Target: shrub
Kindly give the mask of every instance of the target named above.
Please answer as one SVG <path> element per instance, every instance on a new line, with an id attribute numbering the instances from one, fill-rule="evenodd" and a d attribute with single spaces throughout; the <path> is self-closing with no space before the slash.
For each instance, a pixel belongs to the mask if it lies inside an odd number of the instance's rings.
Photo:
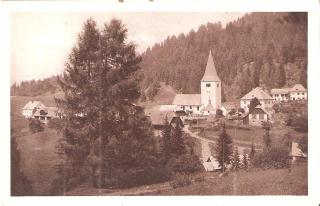
<path id="1" fill-rule="evenodd" d="M 58 130 L 56 131 L 61 131 L 63 127 L 63 121 L 62 119 L 54 118 L 50 120 L 48 124 L 48 127 L 51 128 Z"/>
<path id="2" fill-rule="evenodd" d="M 199 171 L 203 170 L 203 167 L 199 159 L 196 155 L 192 154 L 183 154 L 183 155 L 170 159 L 167 166 L 168 166 L 168 168 L 173 174 L 180 173 L 185 173 L 190 174 Z"/>
<path id="3" fill-rule="evenodd" d="M 192 183 L 190 177 L 188 175 L 184 174 L 178 174 L 178 176 L 177 174 L 172 182 L 170 182 L 170 186 L 173 188 L 183 187 L 188 185 L 192 185 L 190 184 Z"/>
<path id="4" fill-rule="evenodd" d="M 39 121 L 41 120 L 35 119 L 31 119 L 29 123 L 29 128 L 33 134 L 34 133 L 35 133 L 43 131 L 44 129 L 43 124 Z"/>
<path id="5" fill-rule="evenodd" d="M 223 111 L 221 109 L 217 109 L 216 112 L 216 117 L 219 117 L 217 118 L 222 117 L 223 117 Z"/>
<path id="6" fill-rule="evenodd" d="M 263 152 L 257 154 L 253 157 L 251 161 L 253 166 L 259 168 L 267 169 L 270 168 L 284 168 L 289 167 L 289 151 L 287 148 L 279 146 L 276 146 L 265 149 Z"/>
<path id="7" fill-rule="evenodd" d="M 239 107 L 238 112 L 243 113 L 245 113 L 245 109 L 241 108 L 240 109 Z"/>

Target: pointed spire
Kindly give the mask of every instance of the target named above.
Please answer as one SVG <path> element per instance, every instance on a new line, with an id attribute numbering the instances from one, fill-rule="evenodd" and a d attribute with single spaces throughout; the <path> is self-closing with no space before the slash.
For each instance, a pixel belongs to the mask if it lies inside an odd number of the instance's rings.
<path id="1" fill-rule="evenodd" d="M 212 55 L 211 50 L 210 51 L 207 63 L 206 68 L 204 75 L 202 79 L 202 81 L 221 81 L 217 74 L 213 59 Z"/>

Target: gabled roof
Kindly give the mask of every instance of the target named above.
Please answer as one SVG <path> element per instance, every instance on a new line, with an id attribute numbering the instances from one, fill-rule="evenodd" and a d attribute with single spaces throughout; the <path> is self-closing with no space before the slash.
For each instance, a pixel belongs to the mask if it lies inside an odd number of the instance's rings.
<path id="1" fill-rule="evenodd" d="M 36 107 L 43 106 L 42 102 L 38 101 L 29 101 L 23 108 L 23 110 L 32 110 Z"/>
<path id="2" fill-rule="evenodd" d="M 291 156 L 300 157 L 307 157 L 307 154 L 303 153 L 300 148 L 299 149 L 298 143 L 294 142 L 292 142 L 291 155 Z"/>
<path id="3" fill-rule="evenodd" d="M 213 59 L 211 52 L 211 49 L 210 51 L 206 67 L 204 75 L 201 81 L 219 81 L 219 82 L 221 81 L 217 74 Z"/>
<path id="4" fill-rule="evenodd" d="M 52 117 L 57 116 L 58 111 L 59 111 L 57 107 L 46 107 L 39 109 L 35 112 L 33 116 L 43 116 Z"/>
<path id="5" fill-rule="evenodd" d="M 171 111 L 151 111 L 149 115 L 152 125 L 164 125 L 165 123 L 165 121 L 166 117 L 169 123 L 172 121 L 173 117 L 175 117 L 175 113 Z"/>
<path id="6" fill-rule="evenodd" d="M 248 113 L 252 114 L 269 114 L 259 105 L 258 105 L 250 112 Z"/>
<path id="7" fill-rule="evenodd" d="M 274 94 L 288 94 L 289 93 L 291 89 L 289 88 L 280 88 L 278 89 L 271 89 L 271 92 L 269 93 Z"/>
<path id="8" fill-rule="evenodd" d="M 197 105 L 201 105 L 201 95 L 199 94 L 176 94 L 172 104 L 175 105 L 183 105 L 190 106 Z"/>
<path id="9" fill-rule="evenodd" d="M 301 84 L 297 84 L 293 86 L 290 90 L 292 92 L 306 92 L 307 91 Z"/>
<path id="10" fill-rule="evenodd" d="M 255 97 L 259 100 L 272 100 L 273 98 L 265 91 L 260 87 L 257 87 L 253 89 L 252 90 L 240 99 L 245 100 L 250 100 L 254 98 Z"/>

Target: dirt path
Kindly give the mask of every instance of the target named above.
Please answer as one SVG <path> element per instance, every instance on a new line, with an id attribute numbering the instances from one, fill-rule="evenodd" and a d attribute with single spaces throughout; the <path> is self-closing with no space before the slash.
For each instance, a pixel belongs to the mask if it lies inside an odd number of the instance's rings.
<path id="1" fill-rule="evenodd" d="M 183 131 L 190 135 L 191 136 L 199 140 L 202 146 L 202 160 L 204 160 L 204 161 L 208 159 L 208 157 L 212 156 L 212 155 L 209 144 L 213 144 L 217 143 L 213 140 L 210 140 L 205 138 L 198 135 L 198 132 L 191 132 L 189 129 L 189 125 L 185 125 L 183 129 Z M 237 140 L 235 141 L 234 139 L 234 143 L 244 144 L 248 144 L 248 146 L 249 147 L 237 146 L 239 153 L 240 154 L 244 154 L 245 150 L 251 147 L 249 145 L 250 144 L 249 142 Z M 213 136 L 214 138 L 218 138 L 218 136 Z"/>

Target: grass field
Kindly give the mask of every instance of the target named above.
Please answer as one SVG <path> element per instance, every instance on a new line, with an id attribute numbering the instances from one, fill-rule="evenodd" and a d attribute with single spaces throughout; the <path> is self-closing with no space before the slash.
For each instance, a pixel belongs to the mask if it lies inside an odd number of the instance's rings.
<path id="1" fill-rule="evenodd" d="M 47 106 L 55 106 L 53 95 L 49 93 L 41 96 L 31 97 L 15 96 L 11 98 L 11 126 L 14 130 L 15 135 L 17 138 L 17 143 L 20 153 L 22 170 L 26 176 L 31 181 L 34 192 L 34 195 L 50 195 L 51 183 L 55 176 L 54 166 L 58 163 L 58 158 L 55 152 L 56 150 L 57 141 L 60 139 L 60 135 L 55 130 L 45 127 L 45 131 L 33 134 L 29 131 L 28 124 L 28 120 L 22 116 L 22 109 L 27 102 L 31 100 L 38 100 L 42 102 Z"/>
<path id="2" fill-rule="evenodd" d="M 275 169 L 245 172 L 244 170 L 236 173 L 232 173 L 228 176 L 219 178 L 212 174 L 213 178 L 207 179 L 202 182 L 194 182 L 192 185 L 180 188 L 158 191 L 157 192 L 148 194 L 149 195 L 308 195 L 308 186 L 307 163 L 302 163 L 292 167 L 291 172 L 287 169 Z"/>
<path id="3" fill-rule="evenodd" d="M 94 195 L 92 196 L 114 195 L 118 196 L 125 195 L 149 195 L 153 196 L 190 195 L 308 195 L 308 180 L 307 163 L 298 163 L 300 164 L 293 165 L 290 171 L 287 169 L 251 170 L 247 171 L 231 172 L 227 177 L 220 177 L 218 172 L 204 173 L 203 171 L 204 181 L 201 182 L 193 181 L 191 185 L 174 189 L 170 186 L 170 182 L 142 186 L 119 190 L 115 189 L 100 189 L 87 187 L 84 185 L 69 192 L 65 195 Z M 189 177 L 192 179 L 200 174 Z"/>

